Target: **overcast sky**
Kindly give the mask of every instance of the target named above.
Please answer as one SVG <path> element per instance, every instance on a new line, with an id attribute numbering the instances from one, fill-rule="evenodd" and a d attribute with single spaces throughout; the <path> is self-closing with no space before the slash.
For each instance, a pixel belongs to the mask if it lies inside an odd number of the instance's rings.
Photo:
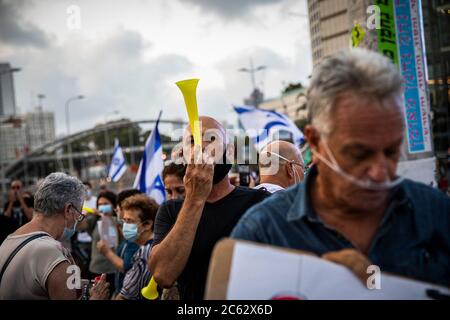
<path id="1" fill-rule="evenodd" d="M 230 105 L 242 103 L 243 98 L 248 96 L 252 89 L 249 75 L 236 70 L 242 67 L 249 67 L 249 60 L 252 56 L 255 65 L 265 65 L 268 69 L 257 74 L 257 85 L 262 88 L 267 99 L 279 95 L 284 83 L 300 81 L 306 83 L 312 67 L 307 19 L 296 14 L 306 14 L 306 0 L 131 0 L 124 1 L 113 0 L 35 0 L 0 0 L 0 62 L 9 62 L 14 67 L 21 67 L 22 71 L 14 74 L 17 107 L 23 113 L 37 105 L 37 93 L 45 93 L 44 108 L 55 112 L 57 134 L 65 133 L 64 103 L 71 95 L 84 94 L 86 99 L 74 102 L 71 108 L 71 132 L 89 128 L 98 123 L 118 118 L 110 113 L 119 109 L 120 115 L 134 120 L 155 118 L 163 108 L 163 119 L 187 119 L 182 96 L 174 82 L 188 78 L 200 78 L 197 94 L 200 114 L 209 115 L 233 124 L 236 118 Z M 79 6 L 81 15 L 81 29 L 72 29 L 67 26 L 72 16 L 66 10 L 72 5 Z"/>

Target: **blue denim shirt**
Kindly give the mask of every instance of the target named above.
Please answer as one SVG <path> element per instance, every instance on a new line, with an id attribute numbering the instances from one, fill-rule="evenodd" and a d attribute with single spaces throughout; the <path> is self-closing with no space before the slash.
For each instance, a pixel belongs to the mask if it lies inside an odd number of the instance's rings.
<path id="1" fill-rule="evenodd" d="M 368 258 L 383 271 L 406 276 L 425 281 L 450 286 L 450 198 L 441 192 L 423 184 L 406 179 L 392 191 L 389 204 L 369 250 Z M 303 182 L 271 196 L 248 210 L 233 230 L 230 237 L 308 251 L 320 255 L 325 253 L 354 247 L 346 238 L 331 228 L 326 226 L 316 213 L 311 203 L 310 190 L 311 182 L 317 174 L 317 169 L 313 166 Z"/>

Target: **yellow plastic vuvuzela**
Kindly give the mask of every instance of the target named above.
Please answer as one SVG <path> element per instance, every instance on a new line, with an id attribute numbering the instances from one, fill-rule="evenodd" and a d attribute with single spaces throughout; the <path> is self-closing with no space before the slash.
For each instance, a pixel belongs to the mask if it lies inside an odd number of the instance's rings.
<path id="1" fill-rule="evenodd" d="M 149 300 L 155 300 L 158 298 L 159 294 L 157 290 L 157 284 L 153 276 L 152 276 L 149 283 L 146 287 L 142 288 L 141 292 L 142 296 Z"/>
<path id="2" fill-rule="evenodd" d="M 176 84 L 182 92 L 186 106 L 187 111 L 189 119 L 190 125 L 194 140 L 194 144 L 201 147 L 202 143 L 200 129 L 200 124 L 198 114 L 198 109 L 196 95 L 196 90 L 199 79 L 189 79 L 185 80 L 176 82 Z"/>

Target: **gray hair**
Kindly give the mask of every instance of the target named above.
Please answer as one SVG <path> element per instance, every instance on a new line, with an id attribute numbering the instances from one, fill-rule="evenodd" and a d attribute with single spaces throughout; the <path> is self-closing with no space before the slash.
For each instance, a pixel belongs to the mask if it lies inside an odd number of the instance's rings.
<path id="1" fill-rule="evenodd" d="M 330 116 L 338 98 L 344 93 L 351 92 L 366 97 L 374 98 L 380 101 L 401 95 L 403 80 L 397 68 L 393 65 L 389 59 L 376 52 L 365 49 L 356 48 L 349 51 L 341 51 L 327 58 L 318 66 L 313 75 L 307 95 L 308 121 L 322 134 L 328 135 L 333 128 L 330 120 Z"/>
<path id="2" fill-rule="evenodd" d="M 71 203 L 78 209 L 80 208 L 84 200 L 85 194 L 85 187 L 80 180 L 61 172 L 56 172 L 49 175 L 40 183 L 34 197 L 34 206 L 35 210 L 47 216 L 51 216 L 62 211 L 67 203 Z"/>

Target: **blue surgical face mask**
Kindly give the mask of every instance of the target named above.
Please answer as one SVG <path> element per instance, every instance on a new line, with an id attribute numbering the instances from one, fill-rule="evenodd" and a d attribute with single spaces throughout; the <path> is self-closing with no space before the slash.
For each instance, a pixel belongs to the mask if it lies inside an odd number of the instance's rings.
<path id="1" fill-rule="evenodd" d="M 138 236 L 138 228 L 137 224 L 130 223 L 126 223 L 126 221 L 123 225 L 123 234 L 125 239 L 132 242 L 136 240 Z"/>
<path id="2" fill-rule="evenodd" d="M 76 228 L 78 223 L 79 222 L 75 220 L 74 226 L 71 228 L 70 229 L 66 227 L 66 223 L 65 221 L 65 225 L 63 233 L 61 237 L 61 240 L 70 240 L 75 233 L 76 232 Z"/>
<path id="3" fill-rule="evenodd" d="M 108 204 L 104 205 L 100 205 L 98 206 L 98 210 L 102 213 L 112 213 L 113 209 L 112 211 L 112 205 Z"/>

